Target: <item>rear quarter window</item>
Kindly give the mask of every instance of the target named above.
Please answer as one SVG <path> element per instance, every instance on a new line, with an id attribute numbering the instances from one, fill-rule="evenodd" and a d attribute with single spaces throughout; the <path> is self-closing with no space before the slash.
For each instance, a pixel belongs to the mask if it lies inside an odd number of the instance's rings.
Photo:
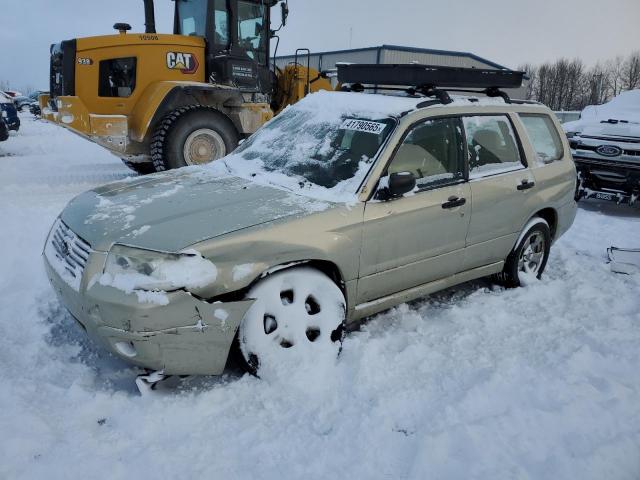
<path id="1" fill-rule="evenodd" d="M 535 114 L 519 114 L 520 119 L 524 125 L 530 140 L 539 160 L 546 164 L 560 159 L 564 156 L 562 141 L 553 121 L 547 115 Z"/>

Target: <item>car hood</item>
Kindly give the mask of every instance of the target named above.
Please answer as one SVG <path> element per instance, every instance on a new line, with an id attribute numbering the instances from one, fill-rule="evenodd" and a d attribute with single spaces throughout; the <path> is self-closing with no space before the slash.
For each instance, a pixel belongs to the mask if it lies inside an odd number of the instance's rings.
<path id="1" fill-rule="evenodd" d="M 328 208 L 330 204 L 318 201 L 269 186 L 261 185 L 236 177 L 218 177 L 202 169 L 193 169 L 188 168 L 109 184 L 84 193 L 72 200 L 61 214 L 63 222 L 98 251 L 108 251 L 115 242 L 137 247 L 154 250 L 176 252 L 202 241 L 247 228 L 267 223 L 290 216 L 302 216 Z"/>

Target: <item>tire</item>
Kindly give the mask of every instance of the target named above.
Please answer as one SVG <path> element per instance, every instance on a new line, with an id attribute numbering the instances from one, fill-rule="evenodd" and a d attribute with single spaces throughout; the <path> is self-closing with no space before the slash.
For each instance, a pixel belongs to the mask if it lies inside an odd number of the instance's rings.
<path id="1" fill-rule="evenodd" d="M 145 175 L 153 173 L 156 171 L 154 164 L 151 162 L 131 162 L 123 159 L 122 161 L 126 166 L 140 175 Z"/>
<path id="2" fill-rule="evenodd" d="M 542 218 L 536 217 L 526 225 L 527 230 L 521 237 L 516 247 L 507 258 L 503 270 L 497 277 L 497 281 L 508 288 L 515 288 L 522 285 L 527 275 L 540 279 L 543 273 L 547 263 L 549 255 L 551 243 L 551 233 L 548 223 Z"/>
<path id="3" fill-rule="evenodd" d="M 257 376 L 261 369 L 285 365 L 295 368 L 301 360 L 305 361 L 320 362 L 324 359 L 335 358 L 340 354 L 345 331 L 346 307 L 345 297 L 340 289 L 328 276 L 310 267 L 299 267 L 278 272 L 268 276 L 258 282 L 248 293 L 245 298 L 256 299 L 242 321 L 238 333 L 239 356 L 247 372 Z"/>
<path id="4" fill-rule="evenodd" d="M 230 153 L 237 147 L 239 140 L 239 135 L 231 121 L 223 114 L 212 108 L 196 105 L 179 108 L 165 116 L 156 128 L 152 137 L 150 147 L 150 154 L 156 171 L 163 171 L 193 165 L 208 163 L 223 157 Z M 186 154 L 187 150 L 192 154 Z"/>

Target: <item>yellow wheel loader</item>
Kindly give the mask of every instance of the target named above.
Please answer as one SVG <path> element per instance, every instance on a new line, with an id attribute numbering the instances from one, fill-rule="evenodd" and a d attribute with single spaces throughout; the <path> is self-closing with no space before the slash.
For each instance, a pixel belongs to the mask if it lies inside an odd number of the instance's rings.
<path id="1" fill-rule="evenodd" d="M 156 34 L 153 0 L 144 0 L 146 30 L 139 34 L 129 33 L 131 26 L 122 22 L 114 25 L 118 34 L 68 40 L 51 46 L 50 94 L 40 96 L 43 117 L 109 149 L 135 171 L 146 173 L 211 162 L 233 151 L 240 140 L 250 135 L 282 109 L 314 91 L 333 89 L 329 79 L 297 61 L 281 70 L 270 56 L 270 44 L 286 21 L 289 9 L 285 0 L 175 0 L 174 33 Z M 282 16 L 280 28 L 271 30 L 271 9 L 280 3 Z"/>

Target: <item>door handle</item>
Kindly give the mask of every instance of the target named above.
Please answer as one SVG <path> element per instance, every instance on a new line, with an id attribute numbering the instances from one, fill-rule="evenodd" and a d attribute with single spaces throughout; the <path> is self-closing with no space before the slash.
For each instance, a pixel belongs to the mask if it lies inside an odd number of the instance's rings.
<path id="1" fill-rule="evenodd" d="M 448 198 L 448 201 L 442 204 L 442 208 L 445 209 L 450 209 L 465 205 L 466 203 L 466 199 L 464 198 L 460 198 L 456 196 L 452 196 Z"/>
<path id="2" fill-rule="evenodd" d="M 522 191 L 530 189 L 534 187 L 535 186 L 535 182 L 534 182 L 526 179 L 522 180 L 521 184 L 517 186 L 517 190 Z"/>

